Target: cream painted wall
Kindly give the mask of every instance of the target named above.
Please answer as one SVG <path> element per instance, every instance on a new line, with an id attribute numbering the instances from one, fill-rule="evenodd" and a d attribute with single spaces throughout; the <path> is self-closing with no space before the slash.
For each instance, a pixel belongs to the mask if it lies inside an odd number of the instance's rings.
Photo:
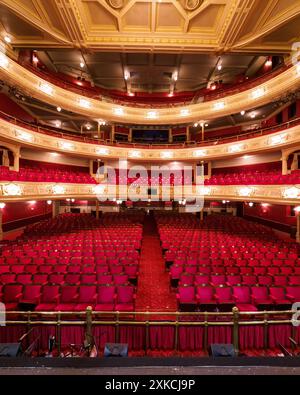
<path id="1" fill-rule="evenodd" d="M 243 155 L 243 156 L 231 159 L 215 161 L 212 162 L 212 168 L 220 168 L 237 166 L 250 165 L 262 163 L 281 161 L 281 154 L 280 150 L 275 152 L 267 153 L 263 154 L 249 155 Z"/>
<path id="2" fill-rule="evenodd" d="M 78 166 L 82 166 L 89 167 L 89 160 L 84 158 L 74 157 L 70 156 L 60 153 L 43 151 L 26 149 L 27 148 L 22 148 L 21 153 L 21 158 L 23 159 L 34 160 L 44 162 L 62 164 Z"/>

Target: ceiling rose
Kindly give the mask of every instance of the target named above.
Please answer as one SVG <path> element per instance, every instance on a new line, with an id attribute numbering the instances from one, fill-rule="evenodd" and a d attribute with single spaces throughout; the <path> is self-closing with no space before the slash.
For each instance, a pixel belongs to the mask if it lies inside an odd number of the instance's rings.
<path id="1" fill-rule="evenodd" d="M 198 7 L 200 6 L 203 1 L 204 0 L 186 0 L 185 3 L 185 9 L 190 10 L 188 11 L 192 11 L 194 10 Z"/>
<path id="2" fill-rule="evenodd" d="M 124 4 L 124 0 L 108 0 L 109 5 L 114 8 L 117 9 L 122 8 Z"/>

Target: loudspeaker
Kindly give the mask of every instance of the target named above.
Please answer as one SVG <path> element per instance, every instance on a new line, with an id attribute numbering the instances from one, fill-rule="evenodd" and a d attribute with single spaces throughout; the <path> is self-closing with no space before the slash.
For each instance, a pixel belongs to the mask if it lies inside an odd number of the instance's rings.
<path id="1" fill-rule="evenodd" d="M 116 343 L 106 343 L 104 349 L 104 357 L 127 357 L 128 355 L 128 344 Z"/>
<path id="2" fill-rule="evenodd" d="M 211 344 L 210 351 L 210 355 L 214 357 L 236 357 L 235 352 L 233 344 Z"/>
<path id="3" fill-rule="evenodd" d="M 20 355 L 21 353 L 20 343 L 0 343 L 0 357 L 16 357 Z"/>

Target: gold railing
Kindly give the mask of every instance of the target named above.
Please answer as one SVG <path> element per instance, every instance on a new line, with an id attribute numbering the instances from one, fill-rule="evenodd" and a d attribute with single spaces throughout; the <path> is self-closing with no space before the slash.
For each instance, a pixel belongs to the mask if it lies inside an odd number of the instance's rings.
<path id="1" fill-rule="evenodd" d="M 232 343 L 237 354 L 239 350 L 239 328 L 245 326 L 262 326 L 264 331 L 264 349 L 268 348 L 269 340 L 268 325 L 280 325 L 284 324 L 291 325 L 292 331 L 292 338 L 295 338 L 297 328 L 292 317 L 296 312 L 291 310 L 277 311 L 264 311 L 240 312 L 236 306 L 229 312 L 175 312 L 163 311 L 156 312 L 142 311 L 127 312 L 109 311 L 93 311 L 91 307 L 87 307 L 86 311 L 76 312 L 40 312 L 28 311 L 24 312 L 16 311 L 6 311 L 6 327 L 18 325 L 24 325 L 28 331 L 37 326 L 56 326 L 56 341 L 58 352 L 61 353 L 61 330 L 63 326 L 76 326 L 85 328 L 85 338 L 90 345 L 93 338 L 93 327 L 112 325 L 115 329 L 115 335 L 114 342 L 119 344 L 120 338 L 120 326 L 141 326 L 145 327 L 145 355 L 149 349 L 150 339 L 149 327 L 154 326 L 167 326 L 175 328 L 173 341 L 174 347 L 174 351 L 178 351 L 179 341 L 179 327 L 204 327 L 203 340 L 203 348 L 206 352 L 209 348 L 208 339 L 208 328 L 215 326 L 228 326 L 232 327 Z"/>

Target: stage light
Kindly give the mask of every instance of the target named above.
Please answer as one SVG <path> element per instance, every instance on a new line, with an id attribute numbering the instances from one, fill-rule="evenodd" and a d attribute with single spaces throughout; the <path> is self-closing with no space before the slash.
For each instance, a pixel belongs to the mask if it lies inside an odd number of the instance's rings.
<path id="1" fill-rule="evenodd" d="M 217 110 L 215 111 L 221 110 L 225 108 L 225 102 L 221 101 L 222 102 L 218 102 L 214 103 L 213 108 L 213 110 Z"/>
<path id="2" fill-rule="evenodd" d="M 88 100 L 81 98 L 79 100 L 79 105 L 84 108 L 89 109 L 91 106 L 91 104 Z"/>
<path id="3" fill-rule="evenodd" d="M 59 145 L 61 149 L 66 150 L 74 150 L 74 145 L 72 143 L 68 142 L 59 142 Z"/>
<path id="4" fill-rule="evenodd" d="M 158 118 L 158 114 L 157 111 L 148 111 L 146 115 L 146 118 L 150 119 L 154 119 Z"/>
<path id="5" fill-rule="evenodd" d="M 190 113 L 191 112 L 187 109 L 181 109 L 180 114 L 180 116 L 188 116 Z"/>
<path id="6" fill-rule="evenodd" d="M 202 157 L 207 155 L 207 151 L 205 150 L 195 150 L 197 151 L 193 151 L 193 156 L 196 157 Z"/>
<path id="7" fill-rule="evenodd" d="M 262 97 L 265 93 L 265 88 L 259 88 L 255 90 L 251 93 L 252 98 L 255 99 Z"/>
<path id="8" fill-rule="evenodd" d="M 141 152 L 136 150 L 132 151 L 129 151 L 128 156 L 132 158 L 140 158 L 141 156 Z"/>
<path id="9" fill-rule="evenodd" d="M 17 130 L 19 129 L 15 130 L 16 136 L 18 138 L 24 141 L 31 142 L 35 139 L 34 138 L 33 135 L 29 133 L 22 130 Z"/>
<path id="10" fill-rule="evenodd" d="M 61 185 L 54 185 L 52 188 L 52 193 L 56 195 L 64 194 L 65 192 L 65 187 Z"/>
<path id="11" fill-rule="evenodd" d="M 113 111 L 114 114 L 118 116 L 122 116 L 124 115 L 124 111 L 123 108 L 119 107 L 118 108 L 114 108 Z"/>
<path id="12" fill-rule="evenodd" d="M 98 155 L 108 155 L 109 153 L 109 149 L 105 148 L 96 148 L 96 150 L 95 150 Z"/>
<path id="13" fill-rule="evenodd" d="M 53 90 L 52 86 L 46 83 L 40 83 L 39 88 L 39 90 L 48 95 L 53 95 Z"/>
<path id="14" fill-rule="evenodd" d="M 173 157 L 173 152 L 171 151 L 163 151 L 160 153 L 160 157 L 164 159 L 171 158 Z"/>

